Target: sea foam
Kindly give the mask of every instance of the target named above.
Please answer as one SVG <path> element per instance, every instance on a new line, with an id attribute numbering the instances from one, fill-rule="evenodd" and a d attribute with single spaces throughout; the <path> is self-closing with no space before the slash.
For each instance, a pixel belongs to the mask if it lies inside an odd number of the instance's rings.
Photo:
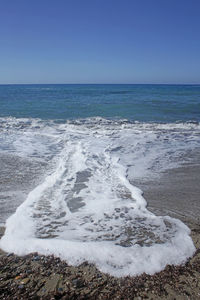
<path id="1" fill-rule="evenodd" d="M 148 210 L 141 190 L 134 185 L 134 180 L 150 176 L 179 163 L 181 154 L 197 144 L 196 135 L 199 129 L 190 124 L 178 126 L 149 124 L 131 124 L 124 122 L 111 121 L 95 119 L 61 124 L 36 121 L 23 127 L 21 131 L 15 129 L 16 125 L 12 125 L 11 141 L 13 153 L 51 162 L 51 166 L 42 182 L 28 194 L 27 198 L 7 220 L 5 234 L 0 242 L 0 246 L 3 250 L 21 255 L 36 251 L 44 255 L 53 254 L 66 260 L 70 264 L 77 265 L 86 260 L 95 264 L 102 271 L 116 276 L 137 275 L 144 272 L 152 274 L 161 270 L 168 264 L 181 264 L 194 253 L 195 248 L 190 237 L 190 229 L 180 221 L 167 216 L 156 216 Z M 26 143 L 24 154 L 20 145 Z"/>

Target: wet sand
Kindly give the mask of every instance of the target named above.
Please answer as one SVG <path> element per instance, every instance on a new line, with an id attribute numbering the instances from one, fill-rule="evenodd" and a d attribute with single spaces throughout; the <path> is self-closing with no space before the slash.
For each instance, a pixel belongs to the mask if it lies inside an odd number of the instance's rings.
<path id="1" fill-rule="evenodd" d="M 144 183 L 139 183 L 136 185 L 144 191 L 144 196 L 147 201 L 148 205 L 148 209 L 158 215 L 169 215 L 173 217 L 177 218 L 189 225 L 200 224 L 200 165 L 186 164 L 183 166 L 175 169 L 169 170 L 164 173 L 156 180 L 152 181 L 150 180 Z"/>
<path id="2" fill-rule="evenodd" d="M 138 182 L 137 184 L 144 192 L 145 199 L 148 201 L 148 208 L 155 213 L 159 215 L 168 215 L 179 218 L 187 224 L 191 230 L 191 235 L 197 250 L 194 256 L 181 266 L 168 266 L 162 271 L 152 276 L 145 274 L 135 277 L 116 278 L 100 272 L 92 265 L 85 263 L 77 267 L 68 266 L 66 262 L 62 262 L 59 258 L 41 256 L 36 253 L 28 255 L 24 257 L 18 257 L 12 254 L 0 253 L 0 299 L 125 299 L 178 299 L 182 300 L 187 299 L 193 300 L 200 299 L 200 195 L 200 164 L 194 162 L 173 170 L 169 170 L 155 180 L 148 180 L 145 182 Z M 3 228 L 1 228 L 0 234 L 3 234 Z"/>

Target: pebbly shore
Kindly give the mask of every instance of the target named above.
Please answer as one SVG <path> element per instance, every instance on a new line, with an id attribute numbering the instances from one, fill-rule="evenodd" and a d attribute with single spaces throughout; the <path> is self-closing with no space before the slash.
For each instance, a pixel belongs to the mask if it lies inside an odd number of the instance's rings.
<path id="1" fill-rule="evenodd" d="M 178 266 L 168 266 L 162 271 L 153 275 L 142 274 L 142 276 L 118 278 L 102 273 L 93 265 L 86 262 L 78 266 L 70 266 L 64 261 L 52 256 L 45 256 L 34 253 L 21 257 L 16 256 L 12 253 L 8 253 L 0 252 L 0 299 L 97 299 L 139 299 L 178 299 L 182 300 L 186 299 L 195 300 L 200 299 L 200 226 L 195 225 L 191 231 L 191 235 L 197 250 L 193 257 L 187 261 L 184 265 Z M 4 232 L 1 227 L 1 234 Z"/>

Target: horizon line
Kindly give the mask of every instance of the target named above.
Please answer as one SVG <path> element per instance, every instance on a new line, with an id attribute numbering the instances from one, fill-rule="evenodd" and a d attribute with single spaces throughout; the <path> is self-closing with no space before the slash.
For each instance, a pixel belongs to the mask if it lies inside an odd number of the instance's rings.
<path id="1" fill-rule="evenodd" d="M 200 85 L 200 83 L 0 83 L 0 87 L 2 85 Z"/>

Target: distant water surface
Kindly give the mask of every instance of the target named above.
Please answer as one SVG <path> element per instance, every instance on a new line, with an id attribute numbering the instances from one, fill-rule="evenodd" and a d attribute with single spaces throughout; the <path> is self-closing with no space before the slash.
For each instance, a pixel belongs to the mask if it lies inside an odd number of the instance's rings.
<path id="1" fill-rule="evenodd" d="M 106 85 L 0 85 L 0 117 L 11 116 L 19 118 L 28 117 L 46 119 L 72 119 L 94 117 L 98 116 L 106 118 L 124 118 L 132 121 L 159 122 L 196 121 L 200 121 L 200 85 Z"/>

